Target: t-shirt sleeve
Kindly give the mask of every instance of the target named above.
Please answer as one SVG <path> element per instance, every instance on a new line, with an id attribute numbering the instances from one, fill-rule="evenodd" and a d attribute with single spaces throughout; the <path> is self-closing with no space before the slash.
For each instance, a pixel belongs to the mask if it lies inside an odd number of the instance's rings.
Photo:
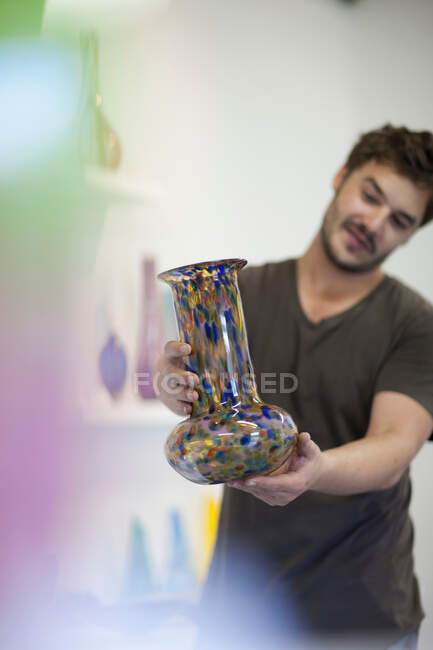
<path id="1" fill-rule="evenodd" d="M 418 402 L 433 416 L 433 310 L 427 303 L 414 314 L 413 313 L 395 342 L 388 357 L 384 362 L 378 374 L 375 386 L 375 393 L 382 391 L 393 391 L 402 393 L 411 397 Z"/>

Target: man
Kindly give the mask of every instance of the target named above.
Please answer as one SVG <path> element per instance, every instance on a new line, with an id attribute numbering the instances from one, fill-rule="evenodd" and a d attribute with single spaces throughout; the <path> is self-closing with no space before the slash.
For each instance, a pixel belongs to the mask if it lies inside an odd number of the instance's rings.
<path id="1" fill-rule="evenodd" d="M 225 490 L 217 542 L 205 592 L 205 602 L 233 624 L 233 630 L 255 629 L 260 611 L 279 612 L 261 630 L 265 639 L 276 620 L 280 639 L 293 632 L 293 639 L 308 636 L 311 649 L 323 639 L 334 647 L 344 637 L 343 647 L 378 648 L 401 647 L 415 648 L 417 631 L 423 616 L 412 558 L 413 529 L 408 513 L 410 497 L 409 464 L 433 431 L 433 308 L 424 298 L 381 270 L 381 263 L 433 217 L 433 134 L 388 126 L 363 135 L 333 180 L 335 195 L 309 248 L 300 258 L 242 270 L 239 280 L 253 364 L 258 378 L 264 373 L 294 373 L 297 378 L 297 390 L 268 396 L 267 400 L 286 409 L 302 429 L 296 459 L 276 473 L 230 484 Z M 176 395 L 160 390 L 161 400 L 176 413 L 190 413 L 190 403 L 198 398 L 198 379 L 183 367 L 184 344 L 169 342 L 157 366 L 160 378 L 173 372 L 178 385 Z M 253 576 L 253 584 L 242 593 L 238 587 Z"/>

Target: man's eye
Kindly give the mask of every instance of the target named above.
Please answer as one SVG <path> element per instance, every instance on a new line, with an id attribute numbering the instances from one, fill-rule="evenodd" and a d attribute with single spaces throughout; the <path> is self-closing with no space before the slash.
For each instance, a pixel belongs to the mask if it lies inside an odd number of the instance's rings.
<path id="1" fill-rule="evenodd" d="M 404 229 L 409 227 L 411 225 L 407 223 L 408 222 L 402 220 L 397 214 L 393 213 L 391 213 L 391 219 L 394 224 L 399 228 Z"/>
<path id="2" fill-rule="evenodd" d="M 369 203 L 373 204 L 377 204 L 378 202 L 377 198 L 373 195 L 365 191 L 363 191 L 362 194 L 363 198 Z"/>

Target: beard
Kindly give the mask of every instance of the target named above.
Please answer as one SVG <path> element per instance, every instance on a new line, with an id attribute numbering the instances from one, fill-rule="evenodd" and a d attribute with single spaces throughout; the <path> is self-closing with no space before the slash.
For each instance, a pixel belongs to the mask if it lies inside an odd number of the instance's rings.
<path id="1" fill-rule="evenodd" d="M 335 225 L 339 220 L 339 215 L 336 206 L 336 196 L 329 206 L 325 214 L 320 231 L 320 235 L 324 251 L 330 262 L 339 269 L 349 273 L 360 274 L 369 272 L 380 266 L 389 255 L 391 251 L 379 256 L 374 255 L 374 249 L 370 260 L 355 262 L 346 262 L 340 259 L 337 252 L 332 244 L 330 235 Z M 343 222 L 336 227 L 343 228 Z"/>

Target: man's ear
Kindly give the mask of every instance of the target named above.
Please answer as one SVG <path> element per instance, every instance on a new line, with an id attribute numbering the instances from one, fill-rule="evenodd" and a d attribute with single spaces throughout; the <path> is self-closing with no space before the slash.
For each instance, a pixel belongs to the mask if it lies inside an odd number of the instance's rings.
<path id="1" fill-rule="evenodd" d="M 347 175 L 347 169 L 346 165 L 342 166 L 335 175 L 333 179 L 332 184 L 333 189 L 337 192 L 339 190 Z"/>

